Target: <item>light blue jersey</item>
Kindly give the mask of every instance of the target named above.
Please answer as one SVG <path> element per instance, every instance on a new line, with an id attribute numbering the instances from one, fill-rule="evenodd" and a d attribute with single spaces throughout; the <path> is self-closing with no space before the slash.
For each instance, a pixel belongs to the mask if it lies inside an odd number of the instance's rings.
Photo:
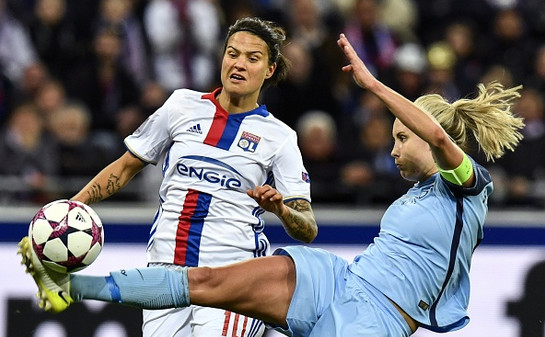
<path id="1" fill-rule="evenodd" d="M 427 180 L 418 183 L 388 208 L 381 221 L 380 234 L 366 250 L 355 258 L 349 269 L 364 279 L 397 304 L 423 327 L 439 332 L 458 330 L 469 322 L 467 311 L 470 290 L 469 275 L 472 253 L 483 237 L 483 227 L 487 211 L 487 199 L 494 189 L 489 173 L 472 159 L 476 180 L 473 187 L 465 188 L 449 183 L 437 173 Z"/>

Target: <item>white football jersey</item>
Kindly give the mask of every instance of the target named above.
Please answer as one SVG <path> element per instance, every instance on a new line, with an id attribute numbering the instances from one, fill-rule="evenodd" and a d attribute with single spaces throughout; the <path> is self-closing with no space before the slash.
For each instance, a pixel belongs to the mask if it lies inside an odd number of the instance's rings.
<path id="1" fill-rule="evenodd" d="M 214 96 L 221 88 L 211 93 L 203 93 L 185 89 L 176 90 L 160 108 L 153 114 L 131 135 L 124 140 L 129 152 L 146 162 L 156 164 L 164 154 L 163 179 L 160 189 L 160 205 L 152 226 L 148 246 L 148 261 L 168 263 L 189 266 L 208 266 L 221 265 L 260 256 L 268 255 L 270 245 L 263 232 L 264 224 L 260 217 L 265 211 L 251 198 L 246 194 L 247 190 L 263 184 L 271 184 L 284 196 L 284 200 L 304 199 L 310 202 L 310 186 L 308 173 L 304 167 L 294 131 L 267 111 L 264 105 L 246 113 L 230 114 L 220 106 Z"/>

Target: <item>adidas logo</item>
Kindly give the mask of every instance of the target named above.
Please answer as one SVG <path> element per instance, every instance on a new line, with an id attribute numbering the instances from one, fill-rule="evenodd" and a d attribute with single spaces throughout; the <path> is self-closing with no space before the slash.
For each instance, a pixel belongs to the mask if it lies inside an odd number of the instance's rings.
<path id="1" fill-rule="evenodd" d="M 200 124 L 195 124 L 197 125 L 194 125 L 186 130 L 187 132 L 198 133 L 198 134 L 202 134 L 202 132 Z"/>
<path id="2" fill-rule="evenodd" d="M 85 222 L 85 218 L 83 217 L 81 213 L 78 212 L 75 218 L 75 220 L 82 222 Z"/>

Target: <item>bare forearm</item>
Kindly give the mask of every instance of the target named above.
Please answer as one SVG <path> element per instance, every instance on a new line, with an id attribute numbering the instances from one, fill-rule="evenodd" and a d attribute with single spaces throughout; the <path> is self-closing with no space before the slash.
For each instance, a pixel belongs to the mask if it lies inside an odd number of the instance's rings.
<path id="1" fill-rule="evenodd" d="M 295 200 L 285 204 L 282 214 L 276 214 L 280 219 L 286 231 L 290 237 L 303 242 L 308 243 L 313 241 L 317 234 L 317 226 L 311 206 L 307 201 L 301 200 Z"/>
<path id="2" fill-rule="evenodd" d="M 127 153 L 117 160 L 113 162 L 96 175 L 91 181 L 72 198 L 74 200 L 80 201 L 87 204 L 95 203 L 105 199 L 114 194 L 122 188 L 146 165 L 138 159 Z"/>
<path id="3" fill-rule="evenodd" d="M 77 200 L 87 204 L 92 204 L 100 201 L 114 194 L 122 188 L 128 181 L 122 183 L 121 178 L 117 175 L 109 170 L 107 167 L 90 181 L 90 182 L 71 199 Z"/>

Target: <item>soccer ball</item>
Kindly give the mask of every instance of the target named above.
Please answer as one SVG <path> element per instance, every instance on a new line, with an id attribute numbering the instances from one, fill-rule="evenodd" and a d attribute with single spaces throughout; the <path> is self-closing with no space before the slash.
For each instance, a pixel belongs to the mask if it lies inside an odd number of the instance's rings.
<path id="1" fill-rule="evenodd" d="M 101 251 L 104 243 L 104 231 L 101 220 L 92 208 L 80 202 L 68 200 L 56 200 L 42 207 L 36 214 L 30 223 L 29 234 L 34 251 L 45 266 L 57 272 L 66 273 L 76 272 L 87 267 L 97 258 Z"/>

